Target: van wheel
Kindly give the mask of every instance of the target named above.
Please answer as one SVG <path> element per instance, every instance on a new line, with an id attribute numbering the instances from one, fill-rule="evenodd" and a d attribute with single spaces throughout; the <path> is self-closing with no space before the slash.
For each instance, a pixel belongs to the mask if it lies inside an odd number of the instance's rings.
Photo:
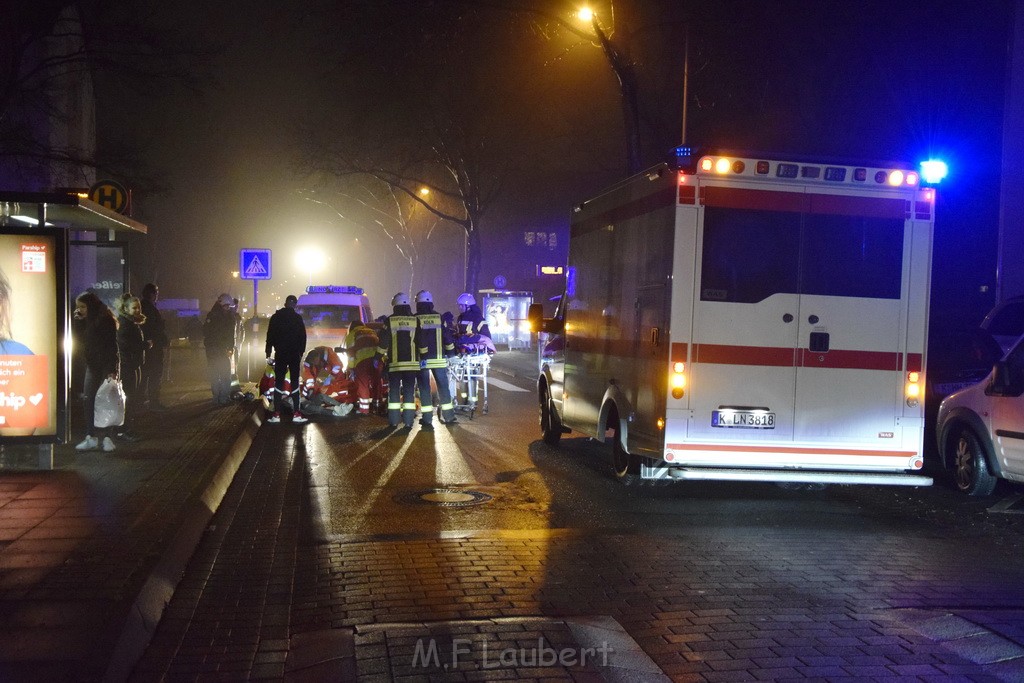
<path id="1" fill-rule="evenodd" d="M 559 418 L 552 404 L 546 388 L 541 394 L 540 415 L 540 422 L 543 442 L 556 448 L 559 444 L 562 433 L 562 426 Z"/>
<path id="2" fill-rule="evenodd" d="M 987 496 L 993 492 L 997 482 L 996 478 L 990 472 L 987 464 L 982 446 L 974 432 L 970 428 L 962 427 L 955 436 L 954 467 L 954 480 L 958 490 L 970 496 Z"/>
<path id="3" fill-rule="evenodd" d="M 641 482 L 640 469 L 640 458 L 627 452 L 621 444 L 621 433 L 618 418 L 614 413 L 612 417 L 615 425 L 612 440 L 612 460 L 613 472 L 616 478 L 625 485 L 633 485 Z"/>

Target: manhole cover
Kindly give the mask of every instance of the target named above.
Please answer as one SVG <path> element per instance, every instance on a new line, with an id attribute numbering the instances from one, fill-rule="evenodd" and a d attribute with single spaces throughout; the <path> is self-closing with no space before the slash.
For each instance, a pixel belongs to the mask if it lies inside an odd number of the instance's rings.
<path id="1" fill-rule="evenodd" d="M 488 494 L 477 491 L 448 488 L 436 488 L 404 494 L 398 497 L 399 502 L 418 504 L 427 504 L 445 507 L 457 507 L 477 505 L 490 501 L 493 497 Z"/>

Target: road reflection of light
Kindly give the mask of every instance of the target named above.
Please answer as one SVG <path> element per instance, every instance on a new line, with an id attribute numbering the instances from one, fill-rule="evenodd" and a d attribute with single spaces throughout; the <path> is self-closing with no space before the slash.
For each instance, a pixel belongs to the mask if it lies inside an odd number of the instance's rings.
<path id="1" fill-rule="evenodd" d="M 435 477 L 437 485 L 468 484 L 476 483 L 474 475 L 467 463 L 460 449 L 446 427 L 436 426 L 434 434 L 434 445 L 436 458 Z"/>
<path id="2" fill-rule="evenodd" d="M 309 463 L 310 477 L 314 496 L 311 501 L 315 508 L 312 517 L 317 525 L 320 537 L 326 532 L 326 524 L 330 517 L 329 481 L 328 482 L 329 468 L 315 465 L 321 465 L 322 456 L 331 454 L 331 449 L 322 434 L 320 429 L 315 423 L 311 423 L 302 431 L 305 450 Z"/>
<path id="3" fill-rule="evenodd" d="M 405 441 L 398 451 L 393 457 L 374 485 L 368 492 L 362 503 L 352 516 L 358 529 L 363 527 L 362 523 L 366 518 L 387 482 L 398 468 L 412 444 L 414 435 L 420 430 L 416 429 L 407 433 Z"/>

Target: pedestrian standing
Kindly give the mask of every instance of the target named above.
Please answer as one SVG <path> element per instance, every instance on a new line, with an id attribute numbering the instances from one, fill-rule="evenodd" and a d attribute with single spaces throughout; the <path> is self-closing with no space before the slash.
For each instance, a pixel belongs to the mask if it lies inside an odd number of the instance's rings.
<path id="1" fill-rule="evenodd" d="M 413 314 L 408 295 L 400 291 L 392 298 L 393 314 L 387 318 L 379 336 L 380 342 L 378 352 L 387 358 L 387 365 L 389 380 L 388 419 L 390 427 L 397 427 L 402 424 L 411 430 L 415 417 L 415 386 L 419 371 L 419 361 L 416 348 L 416 338 L 417 320 Z"/>
<path id="2" fill-rule="evenodd" d="M 380 343 L 379 337 L 373 329 L 358 321 L 353 321 L 350 325 L 350 331 L 346 339 L 346 349 L 349 356 L 354 380 L 357 403 L 357 414 L 370 415 L 372 402 L 381 395 L 381 378 L 382 363 L 378 350 Z"/>
<path id="3" fill-rule="evenodd" d="M 164 357 L 169 347 L 169 340 L 162 315 L 156 304 L 159 297 L 159 289 L 154 283 L 148 283 L 143 287 L 141 301 L 141 311 L 146 320 L 142 324 L 142 330 L 148 345 L 142 370 L 142 378 L 140 394 L 147 408 L 153 411 L 162 411 L 166 409 L 161 402 L 160 397 L 161 382 L 164 369 Z"/>
<path id="4" fill-rule="evenodd" d="M 281 422 L 280 410 L 284 395 L 290 394 L 293 404 L 292 421 L 296 423 L 305 423 L 307 419 L 300 410 L 300 392 L 302 381 L 300 374 L 300 367 L 307 340 L 305 325 L 301 316 L 295 309 L 298 299 L 293 295 L 288 295 L 285 300 L 285 305 L 271 316 L 268 325 L 265 350 L 268 362 L 274 365 L 275 383 L 274 409 L 267 422 Z M 284 389 L 285 373 L 290 378 L 290 392 Z"/>
<path id="5" fill-rule="evenodd" d="M 420 368 L 418 381 L 421 407 L 421 426 L 428 431 L 432 431 L 433 404 L 430 386 L 430 379 L 432 374 L 437 387 L 438 399 L 441 420 L 445 423 L 456 423 L 448 375 L 447 358 L 454 354 L 454 340 L 442 322 L 441 315 L 435 312 L 432 294 L 426 290 L 422 290 L 416 294 L 416 317 L 418 321 L 417 342 L 417 349 L 420 360 Z"/>
<path id="6" fill-rule="evenodd" d="M 111 310 L 95 293 L 88 291 L 77 296 L 74 316 L 81 324 L 81 337 L 85 367 L 83 386 L 85 430 L 86 437 L 74 447 L 80 452 L 101 449 L 106 452 L 114 451 L 115 447 L 107 428 L 95 427 L 95 403 L 97 391 L 105 379 L 117 380 L 119 371 L 119 358 L 117 340 L 117 322 Z"/>
<path id="7" fill-rule="evenodd" d="M 225 405 L 230 403 L 231 371 L 231 362 L 234 346 L 235 321 L 231 312 L 232 298 L 229 294 L 223 293 L 218 298 L 206 316 L 203 327 L 203 336 L 213 399 L 216 405 Z"/>
<path id="8" fill-rule="evenodd" d="M 243 345 L 245 329 L 243 321 L 239 311 L 239 298 L 233 298 L 230 310 L 234 323 L 234 333 L 232 351 L 231 376 L 229 395 L 231 399 L 237 400 L 241 400 L 242 396 L 241 386 L 239 376 L 239 370 L 241 351 Z"/>
<path id="9" fill-rule="evenodd" d="M 138 441 L 139 437 L 134 429 L 141 406 L 142 397 L 139 391 L 141 385 L 142 373 L 148 344 L 145 339 L 142 327 L 146 317 L 141 313 L 141 301 L 129 292 L 119 296 L 116 303 L 118 316 L 117 343 L 120 360 L 120 374 L 125 395 L 125 422 L 117 431 L 117 437 L 129 442 Z"/>

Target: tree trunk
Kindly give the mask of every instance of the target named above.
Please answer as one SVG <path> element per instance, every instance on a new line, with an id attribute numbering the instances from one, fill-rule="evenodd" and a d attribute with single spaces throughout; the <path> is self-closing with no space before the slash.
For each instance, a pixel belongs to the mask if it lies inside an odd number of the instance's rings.
<path id="1" fill-rule="evenodd" d="M 478 290 L 478 284 L 482 257 L 480 239 L 479 233 L 474 224 L 466 230 L 467 240 L 467 255 L 465 279 L 465 290 L 475 296 Z"/>

